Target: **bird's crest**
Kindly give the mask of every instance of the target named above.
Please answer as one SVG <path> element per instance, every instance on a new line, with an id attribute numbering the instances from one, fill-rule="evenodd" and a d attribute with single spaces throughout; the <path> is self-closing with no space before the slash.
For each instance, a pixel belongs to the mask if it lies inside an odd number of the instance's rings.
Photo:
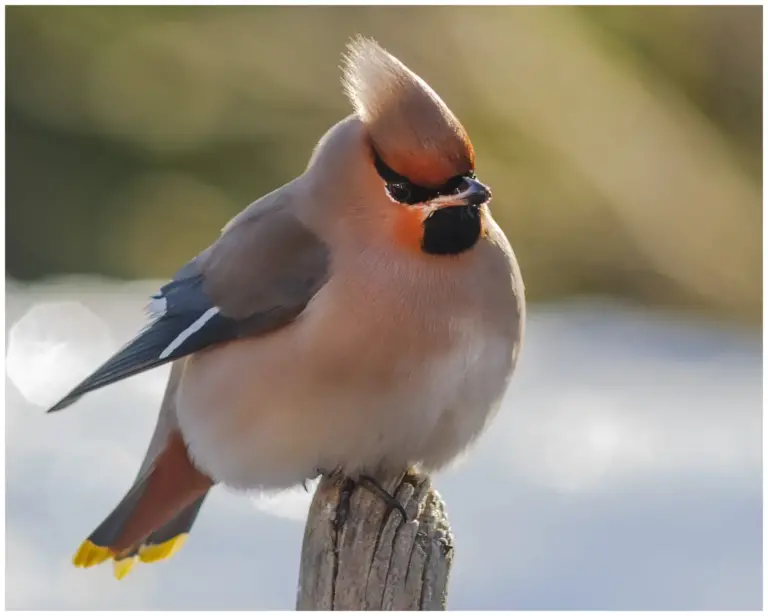
<path id="1" fill-rule="evenodd" d="M 375 152 L 392 169 L 415 183 L 429 187 L 439 186 L 452 178 L 474 170 L 474 151 L 466 131 L 444 102 L 425 81 L 372 40 L 358 36 L 348 46 L 348 52 L 345 57 L 343 82 L 347 94 L 359 119 L 366 125 Z"/>

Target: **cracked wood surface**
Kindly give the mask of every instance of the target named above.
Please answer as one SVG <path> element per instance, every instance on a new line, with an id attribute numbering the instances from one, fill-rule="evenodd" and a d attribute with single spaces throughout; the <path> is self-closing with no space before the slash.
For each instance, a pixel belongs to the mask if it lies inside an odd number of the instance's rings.
<path id="1" fill-rule="evenodd" d="M 398 510 L 387 511 L 387 506 L 380 497 L 344 478 L 323 478 L 318 486 L 310 508 L 304 536 L 300 568 L 297 607 L 301 610 L 446 610 L 447 585 L 453 554 L 453 541 L 442 501 L 427 476 L 411 472 L 394 479 L 378 481 L 405 507 L 409 521 L 404 522 Z"/>

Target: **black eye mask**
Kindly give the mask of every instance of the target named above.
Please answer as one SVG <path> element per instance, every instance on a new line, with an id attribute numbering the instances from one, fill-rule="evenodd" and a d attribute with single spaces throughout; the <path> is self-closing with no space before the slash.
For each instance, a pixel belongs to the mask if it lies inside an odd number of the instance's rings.
<path id="1" fill-rule="evenodd" d="M 476 178 L 473 170 L 466 174 L 455 176 L 442 185 L 436 188 L 429 188 L 418 185 L 412 182 L 406 177 L 399 174 L 384 163 L 374 148 L 374 163 L 378 174 L 384 180 L 388 192 L 392 199 L 400 203 L 411 205 L 426 202 L 438 197 L 457 193 L 464 178 Z"/>

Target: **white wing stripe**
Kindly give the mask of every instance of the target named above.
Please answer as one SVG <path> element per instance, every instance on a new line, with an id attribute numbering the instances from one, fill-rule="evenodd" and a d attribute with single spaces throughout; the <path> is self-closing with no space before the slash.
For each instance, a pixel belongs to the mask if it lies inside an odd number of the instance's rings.
<path id="1" fill-rule="evenodd" d="M 147 312 L 153 317 L 161 317 L 165 315 L 167 308 L 167 300 L 161 295 L 154 295 L 150 300 L 146 308 Z"/>
<path id="2" fill-rule="evenodd" d="M 221 311 L 218 307 L 214 307 L 209 309 L 204 313 L 194 322 L 180 333 L 159 355 L 159 360 L 167 357 L 192 335 L 199 330 L 213 317 Z"/>

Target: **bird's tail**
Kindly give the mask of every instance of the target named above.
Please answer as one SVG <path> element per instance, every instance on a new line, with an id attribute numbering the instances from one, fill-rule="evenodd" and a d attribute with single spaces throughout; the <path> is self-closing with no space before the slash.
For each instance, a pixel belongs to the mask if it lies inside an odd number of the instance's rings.
<path id="1" fill-rule="evenodd" d="M 139 478 L 123 499 L 111 513 L 82 544 L 72 560 L 76 567 L 91 567 L 110 559 L 114 560 L 114 574 L 117 579 L 122 579 L 138 561 L 149 563 L 170 557 L 181 547 L 194 522 L 212 484 L 211 480 L 192 467 L 183 448 L 183 458 L 174 452 L 179 450 L 180 439 L 169 445 L 148 473 Z"/>

